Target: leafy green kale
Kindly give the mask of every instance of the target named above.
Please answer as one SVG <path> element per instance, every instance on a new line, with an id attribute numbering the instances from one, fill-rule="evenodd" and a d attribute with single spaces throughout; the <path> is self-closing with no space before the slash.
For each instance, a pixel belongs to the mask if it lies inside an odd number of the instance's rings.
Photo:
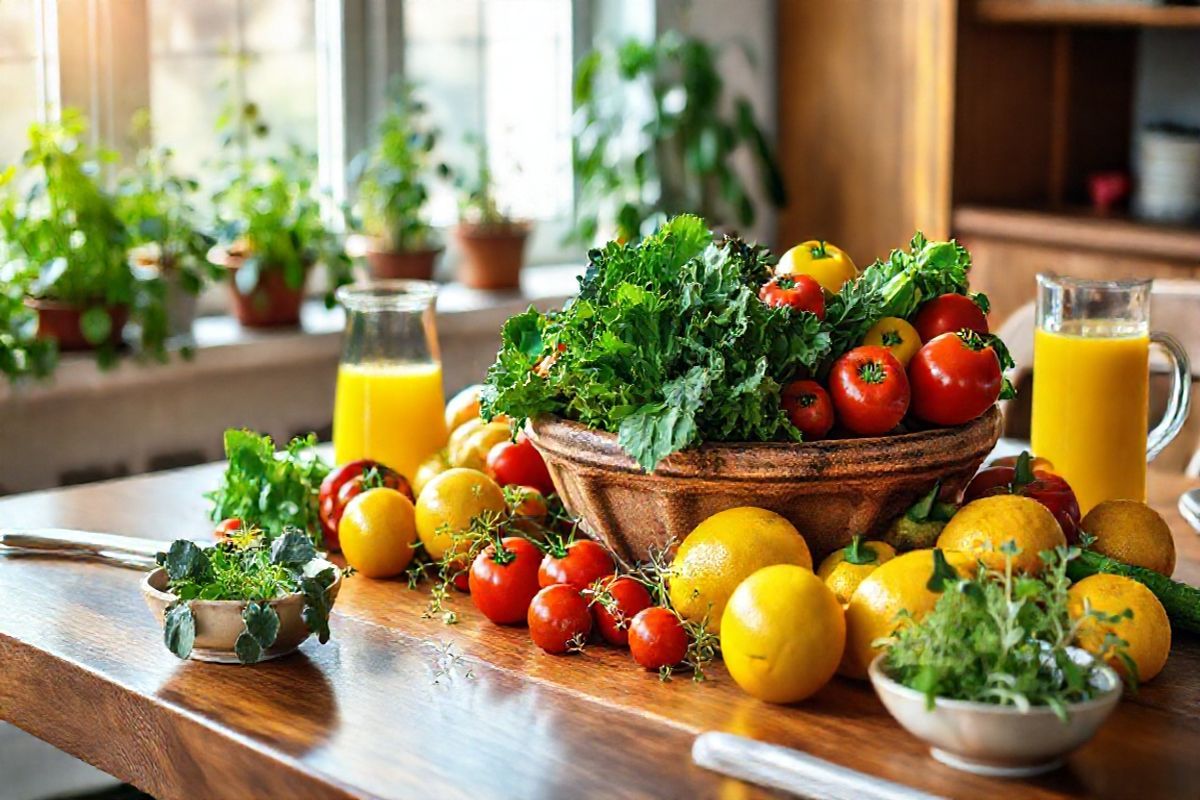
<path id="1" fill-rule="evenodd" d="M 717 244 L 701 219 L 686 214 L 670 220 L 656 234 L 635 245 L 612 243 L 589 254 L 590 266 L 581 280 L 579 296 L 558 313 L 542 314 L 533 309 L 509 319 L 502 330 L 503 343 L 482 395 L 485 416 L 504 413 L 521 420 L 550 412 L 617 435 L 621 445 L 647 471 L 671 453 L 704 441 L 801 439 L 780 408 L 780 388 L 786 382 L 811 373 L 829 353 L 831 337 L 814 314 L 767 306 L 758 299 L 759 288 L 771 275 L 767 251 L 729 237 Z"/>
<path id="2" fill-rule="evenodd" d="M 229 463 L 217 489 L 204 496 L 213 502 L 211 517 L 215 522 L 232 517 L 241 518 L 245 527 L 257 527 L 273 538 L 291 526 L 304 530 L 317 542 L 320 536 L 318 497 L 320 484 L 329 471 L 329 467 L 315 452 L 316 436 L 292 439 L 285 451 L 276 453 L 271 437 L 245 430 L 231 429 L 224 434 L 225 452 Z"/>

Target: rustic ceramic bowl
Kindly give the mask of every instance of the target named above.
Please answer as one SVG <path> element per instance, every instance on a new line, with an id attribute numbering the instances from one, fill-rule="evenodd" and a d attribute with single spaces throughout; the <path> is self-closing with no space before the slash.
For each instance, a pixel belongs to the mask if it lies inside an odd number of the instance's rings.
<path id="1" fill-rule="evenodd" d="M 1121 681 L 1116 672 L 1105 666 L 1098 673 L 1100 694 L 1092 700 L 1068 705 L 1068 720 L 1063 722 L 1047 707 L 1035 707 L 1025 711 L 1009 706 L 936 698 L 933 709 L 927 709 L 925 694 L 899 684 L 886 675 L 880 654 L 869 667 L 870 680 L 884 705 L 902 727 L 931 746 L 931 756 L 946 765 L 969 772 L 996 777 L 1025 777 L 1043 773 L 1059 767 L 1067 754 L 1090 740 L 1118 703 L 1122 693 Z"/>
<path id="2" fill-rule="evenodd" d="M 246 603 L 242 601 L 215 601 L 193 600 L 191 605 L 196 625 L 195 643 L 190 657 L 196 660 L 227 664 L 239 663 L 234 647 L 237 639 L 245 627 L 241 615 Z M 263 654 L 262 661 L 273 659 L 293 652 L 311 635 L 301 616 L 304 603 L 301 593 L 293 593 L 270 603 L 280 617 L 280 628 L 275 643 Z M 160 567 L 149 573 L 142 581 L 142 591 L 147 604 L 162 626 L 167 609 L 177 598 L 166 590 L 168 579 L 165 570 Z M 339 591 L 342 580 L 340 571 L 328 561 L 318 559 L 309 563 L 305 573 L 314 574 L 328 567 L 334 567 L 336 571 L 335 581 L 329 588 L 331 606 Z"/>
<path id="3" fill-rule="evenodd" d="M 804 536 L 816 559 L 848 543 L 854 534 L 877 535 L 940 480 L 946 493 L 959 492 L 995 445 L 1001 433 L 1001 414 L 995 407 L 968 425 L 886 437 L 832 440 L 803 443 L 711 443 L 671 455 L 649 475 L 618 445 L 616 436 L 549 416 L 532 421 L 527 432 L 546 462 L 557 489 L 570 513 L 583 518 L 589 529 L 626 561 L 645 560 L 652 549 L 679 542 L 709 515 L 737 506 L 756 506 L 775 511 L 792 521 Z"/>

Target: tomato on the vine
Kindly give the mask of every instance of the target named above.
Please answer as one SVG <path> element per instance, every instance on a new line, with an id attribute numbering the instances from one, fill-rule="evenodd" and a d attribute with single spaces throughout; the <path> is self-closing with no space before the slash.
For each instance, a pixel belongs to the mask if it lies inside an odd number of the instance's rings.
<path id="1" fill-rule="evenodd" d="M 995 465 L 985 468 L 975 475 L 965 489 L 963 502 L 967 503 L 982 497 L 999 494 L 1016 494 L 1028 497 L 1042 504 L 1054 515 L 1069 543 L 1078 544 L 1081 511 L 1074 491 L 1063 477 L 1037 464 L 1038 459 L 1032 459 L 1026 451 L 1017 460 L 1016 465 Z"/>
<path id="2" fill-rule="evenodd" d="M 761 287 L 759 296 L 761 301 L 771 307 L 789 307 L 797 311 L 809 311 L 822 320 L 825 316 L 825 306 L 824 293 L 820 283 L 808 275 L 790 274 L 775 277 Z"/>
<path id="3" fill-rule="evenodd" d="M 679 617 L 672 611 L 664 607 L 654 606 L 643 610 L 634 616 L 628 634 L 628 642 L 633 659 L 645 669 L 656 670 L 677 665 L 686 659 L 690 638 Z"/>
<path id="4" fill-rule="evenodd" d="M 533 543 L 522 537 L 506 537 L 497 544 L 490 544 L 475 557 L 469 573 L 469 587 L 472 600 L 478 609 L 493 622 L 499 624 L 516 624 L 525 620 L 531 601 L 540 589 L 538 582 L 538 568 L 542 559 L 542 553 Z"/>
<path id="5" fill-rule="evenodd" d="M 318 493 L 318 510 L 325 545 L 331 551 L 340 550 L 338 526 L 347 504 L 355 497 L 368 489 L 384 487 L 397 490 L 415 503 L 415 496 L 407 479 L 401 474 L 379 462 L 368 459 L 360 459 L 335 468 L 323 480 Z"/>
<path id="6" fill-rule="evenodd" d="M 639 581 L 628 576 L 611 576 L 598 580 L 591 588 L 591 605 L 599 632 L 608 643 L 618 646 L 627 646 L 629 641 L 629 630 L 632 620 L 639 612 L 652 606 L 652 599 L 646 587 Z"/>
<path id="7" fill-rule="evenodd" d="M 941 295 L 926 302 L 919 309 L 913 323 L 922 342 L 928 343 L 938 336 L 947 333 L 955 333 L 965 329 L 981 334 L 990 333 L 985 311 L 972 298 L 959 294 L 950 293 Z"/>
<path id="8" fill-rule="evenodd" d="M 579 590 L 585 589 L 598 579 L 612 574 L 615 570 L 615 564 L 611 554 L 604 546 L 590 539 L 581 539 L 565 545 L 553 541 L 539 569 L 538 578 L 541 586 L 549 586 L 555 584 L 568 584 Z"/>
<path id="9" fill-rule="evenodd" d="M 232 538 L 236 534 L 242 531 L 243 527 L 242 519 L 234 517 L 225 519 L 218 524 L 214 530 L 214 538 L 219 542 Z"/>
<path id="10" fill-rule="evenodd" d="M 581 649 L 592 629 L 592 620 L 587 601 L 576 588 L 564 584 L 555 584 L 541 589 L 533 598 L 528 609 L 527 620 L 532 641 L 547 653 L 558 654 Z"/>
<path id="11" fill-rule="evenodd" d="M 554 486 L 544 460 L 533 444 L 524 434 L 520 434 L 515 441 L 504 441 L 492 446 L 486 456 L 486 473 L 502 486 L 518 485 L 531 487 L 545 496 L 554 492 Z"/>
<path id="12" fill-rule="evenodd" d="M 781 405 L 793 425 L 803 433 L 805 441 L 814 441 L 822 439 L 828 434 L 834 423 L 834 414 L 833 405 L 828 393 L 820 384 L 812 380 L 799 380 L 790 383 L 783 387 L 781 394 Z"/>
<path id="13" fill-rule="evenodd" d="M 895 428 L 903 418 L 908 409 L 910 400 L 909 382 L 901 365 L 887 347 L 869 345 L 855 348 L 842 355 L 834 363 L 829 376 L 829 391 L 838 419 L 844 427 L 856 434 L 867 436 L 881 435 Z"/>
<path id="14" fill-rule="evenodd" d="M 998 400 L 1004 382 L 999 358 L 992 346 L 977 333 L 967 332 L 945 333 L 928 342 L 917 352 L 909 366 L 909 379 L 911 383 L 913 413 L 922 420 L 938 425 L 951 426 L 964 424 L 980 416 Z"/>

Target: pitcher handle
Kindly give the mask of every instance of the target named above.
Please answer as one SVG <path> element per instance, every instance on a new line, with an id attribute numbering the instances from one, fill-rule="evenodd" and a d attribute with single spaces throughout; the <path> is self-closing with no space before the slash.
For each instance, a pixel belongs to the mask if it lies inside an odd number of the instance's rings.
<path id="1" fill-rule="evenodd" d="M 1171 394 L 1162 420 L 1149 433 L 1147 447 L 1147 461 L 1153 460 L 1179 433 L 1188 415 L 1190 405 L 1191 387 L 1191 374 L 1190 361 L 1186 350 L 1176 339 L 1166 333 L 1154 332 L 1150 335 L 1151 343 L 1159 346 L 1166 351 L 1172 364 L 1173 377 Z"/>

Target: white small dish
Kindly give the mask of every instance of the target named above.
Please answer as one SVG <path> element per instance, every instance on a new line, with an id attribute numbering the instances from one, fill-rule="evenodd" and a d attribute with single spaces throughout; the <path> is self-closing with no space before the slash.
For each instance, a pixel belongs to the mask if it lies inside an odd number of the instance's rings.
<path id="1" fill-rule="evenodd" d="M 240 663 L 235 651 L 235 644 L 245 625 L 241 615 L 247 602 L 232 600 L 194 600 L 190 603 L 195 621 L 196 635 L 190 659 L 227 664 Z M 292 593 L 270 602 L 280 619 L 279 632 L 273 645 L 264 652 L 260 661 L 270 660 L 294 652 L 311 634 L 301 616 L 304 605 L 303 594 Z M 168 580 L 165 570 L 159 567 L 148 574 L 142 581 L 142 590 L 147 604 L 162 626 L 167 609 L 177 600 L 176 596 L 166 591 Z M 308 575 L 314 575 L 326 568 L 333 568 L 337 576 L 327 590 L 332 607 L 342 583 L 341 571 L 333 564 L 320 558 L 308 563 L 304 571 Z"/>
<path id="2" fill-rule="evenodd" d="M 889 712 L 904 729 L 931 746 L 931 755 L 940 762 L 960 770 L 992 777 L 1027 777 L 1050 771 L 1062 765 L 1065 756 L 1091 739 L 1118 703 L 1122 693 L 1122 684 L 1118 674 L 1106 665 L 1097 671 L 1100 694 L 1093 699 L 1068 705 L 1068 720 L 1064 723 L 1049 707 L 1036 707 L 1023 711 L 1015 707 L 976 702 L 936 698 L 932 709 L 927 708 L 925 694 L 892 680 L 882 669 L 883 653 L 872 661 L 868 671 L 875 691 Z"/>

